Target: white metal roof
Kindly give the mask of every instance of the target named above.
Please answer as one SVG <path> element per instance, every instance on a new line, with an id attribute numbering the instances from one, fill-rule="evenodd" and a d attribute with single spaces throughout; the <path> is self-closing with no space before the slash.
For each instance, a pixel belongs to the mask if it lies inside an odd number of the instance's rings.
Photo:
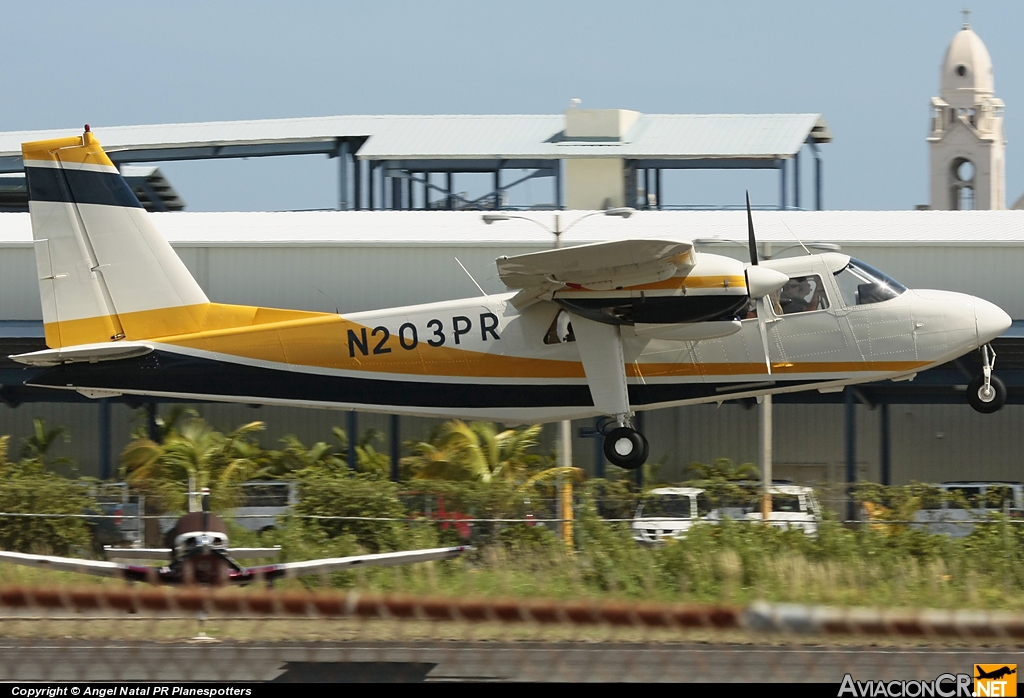
<path id="1" fill-rule="evenodd" d="M 832 138 L 820 114 L 723 115 L 641 115 L 630 131 L 620 140 L 596 143 L 562 139 L 566 117 L 559 115 L 397 115 L 343 116 L 125 126 L 92 125 L 92 129 L 108 151 L 256 146 L 286 143 L 331 143 L 340 138 L 369 138 L 358 152 L 360 158 L 372 160 L 461 159 L 558 159 L 588 157 L 663 158 L 768 158 L 791 157 L 812 134 L 819 142 Z M 74 126 L 62 130 L 0 132 L 0 158 L 20 157 L 21 143 L 78 134 L 82 126 Z"/>
<path id="2" fill-rule="evenodd" d="M 375 160 L 396 160 L 452 158 L 553 159 L 603 157 L 684 159 L 711 158 L 770 158 L 789 157 L 798 151 L 816 126 L 825 127 L 820 114 L 786 114 L 752 115 L 707 114 L 703 115 L 641 115 L 623 139 L 592 142 L 560 138 L 565 122 L 562 116 L 421 117 L 417 120 L 392 124 L 374 135 L 359 151 L 360 158 Z"/>
<path id="3" fill-rule="evenodd" d="M 512 219 L 487 225 L 478 211 L 309 211 L 305 212 L 184 212 L 151 214 L 157 226 L 173 245 L 251 245 L 402 246 L 533 247 L 550 245 L 552 238 L 542 226 L 552 227 L 555 211 L 516 213 L 534 221 Z M 825 242 L 879 246 L 904 246 L 908 244 L 969 247 L 991 245 L 1024 246 L 1024 211 L 832 211 L 810 212 L 754 211 L 753 216 L 759 241 L 795 246 L 797 237 L 806 243 Z M 746 245 L 746 214 L 743 210 L 729 211 L 639 211 L 628 219 L 602 216 L 599 212 L 561 211 L 562 229 L 589 214 L 595 213 L 562 235 L 567 245 L 635 237 L 698 240 L 720 239 Z M 0 245 L 30 246 L 31 227 L 28 213 L 0 213 Z M 728 245 L 701 247 L 706 250 L 728 252 Z"/>
<path id="4" fill-rule="evenodd" d="M 90 125 L 105 149 L 139 146 L 152 147 L 177 147 L 201 145 L 227 145 L 241 142 L 262 143 L 284 139 L 299 141 L 331 140 L 337 137 L 370 135 L 384 120 L 404 117 L 360 116 L 321 117 L 185 123 L 150 125 L 108 126 Z M 0 133 L 0 155 L 21 154 L 21 143 L 77 135 L 82 131 L 82 124 L 66 128 L 34 131 L 13 131 Z"/>

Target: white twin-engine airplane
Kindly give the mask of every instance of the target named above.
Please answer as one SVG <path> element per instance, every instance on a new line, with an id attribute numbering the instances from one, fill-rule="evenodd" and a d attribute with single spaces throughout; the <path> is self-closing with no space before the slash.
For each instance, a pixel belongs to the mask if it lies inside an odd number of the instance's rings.
<path id="1" fill-rule="evenodd" d="M 87 127 L 83 136 L 22 144 L 48 350 L 11 357 L 25 364 L 47 368 L 28 380 L 30 385 L 78 391 L 93 398 L 121 394 L 360 410 L 523 423 L 611 416 L 603 450 L 613 464 L 634 469 L 647 459 L 647 440 L 631 426 L 634 411 L 811 389 L 828 390 L 879 379 L 903 379 L 985 345 L 1010 327 L 1011 318 L 997 306 L 975 297 L 944 291 L 912 291 L 866 264 L 838 252 L 759 262 L 748 201 L 750 264 L 695 250 L 691 241 L 630 239 L 499 258 L 496 267 L 511 293 L 345 315 L 218 304 L 210 301 L 158 230 Z M 995 355 L 983 348 L 984 372 L 970 386 L 969 399 L 977 410 L 992 412 L 1005 402 L 1005 386 L 990 372 Z"/>

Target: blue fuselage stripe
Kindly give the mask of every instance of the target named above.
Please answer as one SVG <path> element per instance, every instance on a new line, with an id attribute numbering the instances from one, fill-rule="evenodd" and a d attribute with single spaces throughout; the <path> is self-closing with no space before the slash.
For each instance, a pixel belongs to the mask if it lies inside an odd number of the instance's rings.
<path id="1" fill-rule="evenodd" d="M 94 364 L 72 363 L 51 368 L 28 381 L 32 386 L 47 387 L 75 386 L 146 393 L 216 395 L 225 397 L 293 401 L 425 408 L 439 410 L 502 408 L 589 407 L 593 404 L 588 386 L 584 384 L 509 384 L 425 382 L 366 377 L 327 375 L 251 366 L 158 350 L 142 357 Z M 632 405 L 638 406 L 701 398 L 729 399 L 730 385 L 682 381 L 677 383 L 629 385 L 629 397 Z M 807 380 L 777 381 L 778 387 L 806 384 Z M 733 391 L 742 393 L 745 384 L 734 384 Z"/>

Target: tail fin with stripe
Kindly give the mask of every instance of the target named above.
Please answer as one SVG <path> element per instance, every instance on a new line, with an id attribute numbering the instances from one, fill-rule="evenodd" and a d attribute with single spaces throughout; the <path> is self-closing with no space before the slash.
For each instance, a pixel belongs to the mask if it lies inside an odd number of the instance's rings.
<path id="1" fill-rule="evenodd" d="M 26 143 L 22 145 L 47 346 L 54 348 L 127 339 L 138 340 L 200 331 L 209 306 L 208 298 L 161 234 L 87 126 L 83 136 Z"/>

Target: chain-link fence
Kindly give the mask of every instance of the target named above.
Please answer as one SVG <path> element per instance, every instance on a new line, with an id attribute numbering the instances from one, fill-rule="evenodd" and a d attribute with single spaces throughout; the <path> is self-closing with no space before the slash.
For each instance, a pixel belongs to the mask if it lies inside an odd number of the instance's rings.
<path id="1" fill-rule="evenodd" d="M 930 680 L 943 673 L 971 673 L 974 663 L 1015 665 L 1024 639 L 1024 618 L 1021 614 L 949 611 L 905 611 L 760 604 L 741 607 L 608 602 L 471 599 L 299 591 L 176 589 L 133 587 L 6 587 L 0 593 L 0 681 L 480 681 L 806 681 L 838 684 L 848 672 L 859 680 Z"/>

